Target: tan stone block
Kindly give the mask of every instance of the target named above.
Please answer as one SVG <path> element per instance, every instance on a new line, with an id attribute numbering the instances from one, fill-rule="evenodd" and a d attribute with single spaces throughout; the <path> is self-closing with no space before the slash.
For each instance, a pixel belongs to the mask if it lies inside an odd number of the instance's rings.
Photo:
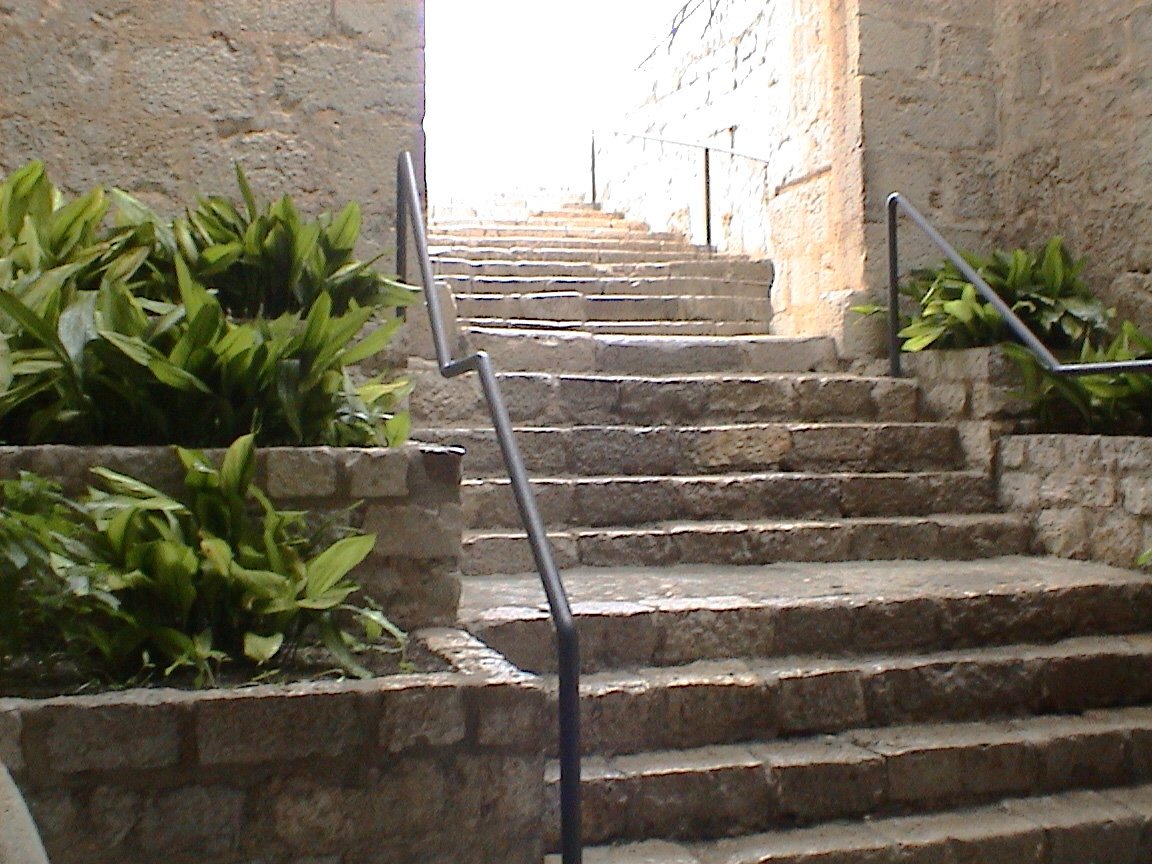
<path id="1" fill-rule="evenodd" d="M 858 725 L 864 721 L 865 705 L 859 674 L 852 670 L 829 670 L 796 674 L 781 674 L 779 681 L 779 718 L 781 731 L 794 733 L 799 732 L 833 731 Z"/>
<path id="2" fill-rule="evenodd" d="M 1087 558 L 1091 548 L 1091 528 L 1083 510 L 1079 508 L 1073 507 L 1064 509 L 1044 509 L 1039 512 L 1034 522 L 1035 540 L 1039 546 L 1049 553 L 1068 558 Z"/>
<path id="3" fill-rule="evenodd" d="M 245 796 L 243 792 L 222 785 L 218 786 L 191 786 L 158 795 L 145 806 L 135 836 L 141 848 L 153 856 L 159 854 L 170 857 L 217 855 L 235 850 L 240 835 Z"/>
<path id="4" fill-rule="evenodd" d="M 267 493 L 275 499 L 322 498 L 334 495 L 338 489 L 338 462 L 330 447 L 275 447 L 264 450 Z"/>
<path id="5" fill-rule="evenodd" d="M 455 558 L 461 556 L 462 510 L 459 504 L 443 504 L 437 507 L 430 507 L 407 504 L 393 505 L 373 504 L 366 508 L 362 530 L 376 535 L 375 557 L 408 557 L 416 559 Z"/>
<path id="6" fill-rule="evenodd" d="M 1152 477 L 1143 476 L 1139 477 L 1128 476 L 1120 479 L 1120 488 L 1124 509 L 1129 513 L 1141 516 L 1152 515 Z"/>
<path id="7" fill-rule="evenodd" d="M 474 718 L 476 743 L 483 747 L 498 747 L 525 753 L 540 753 L 542 742 L 549 727 L 550 713 L 544 691 L 534 683 L 522 682 L 513 684 L 503 684 L 472 688 L 467 691 L 465 697 L 470 715 Z"/>
<path id="8" fill-rule="evenodd" d="M 343 455 L 343 468 L 348 480 L 348 494 L 354 498 L 401 497 L 408 493 L 407 481 L 410 460 L 414 457 L 409 449 L 373 448 L 348 450 Z"/>
<path id="9" fill-rule="evenodd" d="M 378 746 L 391 752 L 398 752 L 413 747 L 441 747 L 462 741 L 466 734 L 466 721 L 463 696 L 459 688 L 453 686 L 435 687 L 415 687 L 383 692 L 381 699 L 380 718 L 378 726 Z"/>
<path id="10" fill-rule="evenodd" d="M 181 756 L 180 723 L 186 696 L 173 696 L 173 691 L 130 690 L 123 693 L 47 700 L 23 712 L 23 735 L 25 758 L 35 754 L 31 769 L 38 771 L 43 767 L 53 772 L 68 774 L 81 772 L 170 767 L 179 763 Z"/>
<path id="11" fill-rule="evenodd" d="M 363 745 L 366 735 L 362 720 L 359 694 L 329 686 L 301 684 L 285 688 L 264 687 L 235 691 L 224 691 L 200 697 L 195 706 L 195 736 L 198 762 L 204 766 L 268 762 L 340 755 Z"/>
<path id="12" fill-rule="evenodd" d="M 751 752 L 762 757 L 773 795 L 776 812 L 783 818 L 804 823 L 841 818 L 871 812 L 886 799 L 888 782 L 883 759 L 875 753 L 842 740 L 792 742 L 782 743 L 765 748 L 753 748 Z"/>
<path id="13" fill-rule="evenodd" d="M 888 18 L 862 14 L 859 26 L 861 33 L 861 57 L 858 64 L 862 75 L 878 75 L 897 70 L 907 73 L 925 73 L 934 59 L 935 34 L 931 25 L 910 20 L 907 16 Z"/>

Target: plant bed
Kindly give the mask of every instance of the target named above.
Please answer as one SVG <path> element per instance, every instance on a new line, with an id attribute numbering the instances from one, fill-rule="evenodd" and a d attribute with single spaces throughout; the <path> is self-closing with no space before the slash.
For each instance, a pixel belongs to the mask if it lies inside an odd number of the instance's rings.
<path id="1" fill-rule="evenodd" d="M 53 864 L 143 864 L 156 861 L 213 864 L 328 862 L 540 862 L 546 696 L 538 683 L 463 631 L 438 629 L 417 632 L 413 637 L 448 667 L 445 671 L 398 675 L 361 681 L 332 681 L 194 691 L 159 688 L 44 699 L 0 698 L 0 759 L 8 766 L 27 799 Z"/>

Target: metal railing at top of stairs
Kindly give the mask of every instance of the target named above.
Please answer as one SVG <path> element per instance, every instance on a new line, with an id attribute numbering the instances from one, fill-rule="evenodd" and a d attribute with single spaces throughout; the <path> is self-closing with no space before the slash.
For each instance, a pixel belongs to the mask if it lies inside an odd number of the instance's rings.
<path id="1" fill-rule="evenodd" d="M 1061 363 L 1009 306 L 959 253 L 901 193 L 893 192 L 887 199 L 888 276 L 888 332 L 889 372 L 892 377 L 900 377 L 902 373 L 900 358 L 901 353 L 898 333 L 900 329 L 898 301 L 899 297 L 898 218 L 901 209 L 944 254 L 947 258 L 997 311 L 1015 336 L 1035 355 L 1042 366 L 1056 375 L 1071 376 L 1134 371 L 1152 372 L 1152 359 L 1122 361 Z"/>
<path id="2" fill-rule="evenodd" d="M 698 142 L 688 142 L 639 133 L 615 130 L 600 130 L 599 134 L 653 142 L 675 146 L 702 150 L 703 156 L 703 200 L 706 246 L 714 250 L 713 235 L 711 163 L 711 156 L 714 152 L 767 164 L 768 160 L 729 149 Z M 598 196 L 597 153 L 596 139 L 598 132 L 593 130 L 591 138 L 591 202 L 594 206 L 599 203 Z"/>
<path id="3" fill-rule="evenodd" d="M 580 670 L 578 637 L 570 606 L 512 429 L 511 421 L 494 368 L 487 353 L 482 350 L 460 359 L 453 359 L 434 282 L 420 197 L 411 155 L 406 151 L 398 157 L 396 225 L 397 273 L 402 281 L 408 281 L 407 248 L 409 228 L 414 241 L 439 371 L 447 379 L 472 371 L 477 372 L 520 514 L 547 599 L 557 638 L 561 837 L 562 864 L 580 864 L 582 857 L 580 779 L 581 766 L 580 755 L 579 690 Z"/>

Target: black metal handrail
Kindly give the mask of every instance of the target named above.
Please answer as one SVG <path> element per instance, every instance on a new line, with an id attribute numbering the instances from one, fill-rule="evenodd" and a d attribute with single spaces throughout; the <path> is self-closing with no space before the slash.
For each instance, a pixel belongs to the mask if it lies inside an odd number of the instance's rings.
<path id="1" fill-rule="evenodd" d="M 1016 337 L 1035 354 L 1041 365 L 1054 374 L 1072 376 L 1131 371 L 1152 371 L 1152 359 L 1140 360 L 1070 363 L 1061 363 L 1011 308 L 960 254 L 901 193 L 894 192 L 887 198 L 887 224 L 889 283 L 888 288 L 888 332 L 889 370 L 892 377 L 901 377 L 900 347 L 898 332 L 900 328 L 898 303 L 899 297 L 898 221 L 899 210 L 903 211 L 945 255 L 948 259 L 996 310 Z"/>
<path id="2" fill-rule="evenodd" d="M 452 378 L 472 370 L 478 374 L 518 508 L 548 602 L 557 637 L 558 671 L 561 848 L 563 864 L 580 864 L 582 857 L 580 778 L 579 669 L 579 642 L 567 595 L 561 579 L 512 429 L 510 417 L 489 355 L 484 350 L 453 360 L 434 282 L 419 191 L 410 153 L 404 151 L 398 158 L 396 225 L 397 251 L 397 274 L 407 282 L 407 244 L 409 227 L 414 239 L 438 366 L 444 378 Z"/>
<path id="3" fill-rule="evenodd" d="M 711 175 L 711 154 L 715 152 L 768 164 L 766 159 L 700 142 L 687 142 L 647 134 L 615 130 L 600 130 L 603 134 L 648 141 L 675 146 L 698 149 L 703 152 L 703 192 L 705 237 L 707 246 L 713 249 Z M 591 149 L 591 202 L 594 206 L 598 202 L 596 131 L 593 131 Z"/>

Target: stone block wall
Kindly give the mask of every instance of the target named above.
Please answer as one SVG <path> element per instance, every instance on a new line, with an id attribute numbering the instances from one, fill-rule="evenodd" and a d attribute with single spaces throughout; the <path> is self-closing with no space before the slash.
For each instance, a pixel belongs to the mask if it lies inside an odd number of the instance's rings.
<path id="1" fill-rule="evenodd" d="M 396 676 L 360 682 L 319 682 L 196 692 L 156 689 L 36 700 L 0 698 L 0 756 L 24 793 L 53 864 L 346 864 L 374 864 L 379 861 L 538 864 L 542 858 L 546 697 L 537 680 L 516 670 L 504 658 L 461 631 L 439 630 L 419 634 L 427 646 L 450 663 L 450 671 Z"/>
<path id="2" fill-rule="evenodd" d="M 833 334 L 848 357 L 876 355 L 883 341 L 878 328 L 854 326 L 846 309 L 860 292 L 880 292 L 886 280 L 885 197 L 902 190 L 960 250 L 1038 244 L 1054 233 L 1065 234 L 1076 253 L 1089 256 L 1088 279 L 1122 314 L 1152 328 L 1152 213 L 1146 202 L 1152 189 L 1152 47 L 1152 5 L 1145 0 L 1118 0 L 1089 4 L 1066 0 L 945 0 L 824 0 L 814 3 L 725 0 L 706 28 L 710 3 L 685 22 L 669 47 L 643 70 L 654 80 L 650 96 L 635 114 L 654 134 L 713 143 L 766 158 L 765 179 L 743 177 L 746 204 L 724 213 L 752 229 L 730 233 L 748 249 L 757 235 L 780 275 L 773 292 L 775 333 Z M 901 233 L 902 260 L 905 268 L 939 261 L 942 255 L 916 230 Z"/>
<path id="3" fill-rule="evenodd" d="M 995 183 L 1000 140 L 998 124 L 998 69 L 993 47 L 996 9 L 1007 4 L 986 0 L 943 2 L 936 0 L 861 0 L 859 72 L 862 92 L 861 107 L 867 263 L 864 276 L 868 286 L 886 285 L 887 269 L 885 198 L 893 191 L 902 191 L 958 249 L 984 250 L 1001 218 Z M 924 266 L 938 261 L 944 256 L 911 224 L 900 234 L 902 267 Z"/>
<path id="4" fill-rule="evenodd" d="M 454 449 L 412 444 L 394 448 L 259 448 L 255 481 L 280 507 L 335 513 L 354 507 L 352 518 L 356 527 L 378 535 L 374 551 L 352 574 L 400 625 L 408 628 L 455 622 L 459 594 L 459 565 L 462 524 L 459 488 L 462 452 Z M 166 447 L 83 447 L 49 445 L 32 447 L 0 446 L 0 476 L 11 477 L 22 469 L 57 479 L 69 494 L 79 494 L 93 482 L 89 469 L 99 465 L 142 479 L 169 493 L 181 490 L 184 471 L 173 449 Z M 209 450 L 205 453 L 218 465 L 224 452 Z"/>
<path id="5" fill-rule="evenodd" d="M 122 0 L 22 0 L 0 6 L 0 72 L 7 83 L 0 105 L 0 171 L 8 172 L 32 158 L 44 159 L 56 184 L 74 194 L 98 184 L 124 187 L 169 216 L 200 193 L 226 194 L 237 200 L 232 163 L 242 164 L 258 194 L 271 198 L 290 192 L 304 211 L 314 213 L 355 199 L 365 205 L 364 254 L 392 248 L 396 154 L 407 148 L 423 163 L 423 0 L 193 0 L 165 4 Z"/>
<path id="6" fill-rule="evenodd" d="M 859 0 L 812 2 L 796 0 L 766 4 L 752 0 L 727 0 L 710 16 L 710 4 L 699 4 L 668 46 L 659 46 L 640 71 L 653 81 L 647 101 L 629 116 L 630 127 L 671 139 L 706 143 L 744 155 L 715 154 L 712 161 L 714 244 L 721 250 L 772 258 L 778 273 L 773 289 L 773 333 L 834 334 L 851 355 L 859 351 L 851 345 L 865 332 L 846 327 L 846 310 L 861 282 L 863 201 L 860 194 L 859 87 L 854 77 L 858 32 L 855 8 Z M 604 164 L 607 181 L 607 200 L 661 228 L 690 229 L 695 240 L 702 238 L 701 151 L 667 146 L 630 144 L 616 155 L 625 168 Z"/>
<path id="7" fill-rule="evenodd" d="M 1103 0 L 1089 4 L 1068 0 L 1019 0 L 995 5 L 996 55 L 1001 65 L 1001 139 L 996 188 L 1004 241 L 1035 243 L 1054 233 L 1064 234 L 1076 253 L 1089 258 L 1086 274 L 1096 291 L 1145 328 L 1152 328 L 1152 148 L 1152 4 L 1143 0 Z"/>
<path id="8" fill-rule="evenodd" d="M 1003 438 L 999 446 L 999 493 L 1002 506 L 1030 514 L 1036 551 L 1065 557 L 1096 560 L 1123 567 L 1131 567 L 1138 556 L 1152 546 L 1152 440 L 1146 438 L 1066 435 L 1022 435 Z"/>

